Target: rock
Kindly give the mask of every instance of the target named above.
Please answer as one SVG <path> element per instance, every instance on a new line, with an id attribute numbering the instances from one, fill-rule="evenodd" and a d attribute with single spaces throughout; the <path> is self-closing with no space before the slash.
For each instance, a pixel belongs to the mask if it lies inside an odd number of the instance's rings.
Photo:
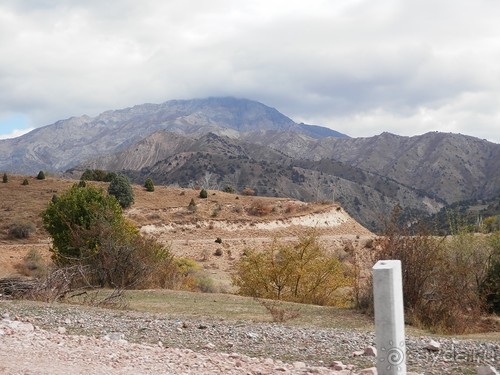
<path id="1" fill-rule="evenodd" d="M 305 363 L 300 361 L 295 361 L 297 362 L 293 362 L 293 367 L 296 369 L 302 369 L 306 368 L 306 364 Z"/>
<path id="2" fill-rule="evenodd" d="M 377 375 L 378 373 L 376 367 L 370 367 L 372 368 L 367 368 L 362 370 L 357 374 L 359 375 Z"/>
<path id="3" fill-rule="evenodd" d="M 119 341 L 124 340 L 124 334 L 122 333 L 116 332 L 112 332 L 114 333 L 110 333 L 104 336 L 103 339 L 109 341 Z"/>
<path id="4" fill-rule="evenodd" d="M 254 339 L 258 339 L 259 337 L 260 336 L 256 333 L 252 332 L 248 332 L 247 335 L 248 338 Z"/>
<path id="5" fill-rule="evenodd" d="M 425 349 L 429 350 L 430 351 L 439 351 L 441 346 L 442 345 L 438 342 L 434 340 L 430 340 L 426 346 Z"/>
<path id="6" fill-rule="evenodd" d="M 208 328 L 208 326 L 203 324 L 199 324 L 201 325 L 198 325 L 198 329 L 199 329 L 203 330 Z"/>
<path id="7" fill-rule="evenodd" d="M 484 365 L 486 366 L 481 366 L 477 367 L 477 375 L 499 375 L 499 373 L 496 369 L 489 365 Z"/>
<path id="8" fill-rule="evenodd" d="M 30 323 L 25 323 L 18 320 L 10 321 L 12 320 L 3 320 L 1 323 L 11 329 L 16 331 L 25 332 L 31 332 L 35 330 L 34 326 Z"/>
<path id="9" fill-rule="evenodd" d="M 364 351 L 354 351 L 352 354 L 353 357 L 356 357 L 364 355 Z"/>
<path id="10" fill-rule="evenodd" d="M 343 364 L 341 361 L 334 361 L 331 365 L 330 367 L 337 371 L 343 370 L 347 369 L 347 365 Z"/>
<path id="11" fill-rule="evenodd" d="M 215 347 L 215 344 L 211 343 L 208 343 L 202 348 L 211 350 L 215 349 L 216 345 Z"/>
<path id="12" fill-rule="evenodd" d="M 64 334 L 66 333 L 66 329 L 65 327 L 61 327 L 61 326 L 57 328 L 57 332 L 60 334 Z"/>
<path id="13" fill-rule="evenodd" d="M 377 355 L 377 349 L 373 346 L 368 346 L 368 347 L 364 349 L 364 355 L 368 356 L 372 356 L 376 357 Z"/>
<path id="14" fill-rule="evenodd" d="M 67 325 L 69 325 L 73 322 L 68 318 L 64 320 L 64 323 Z"/>

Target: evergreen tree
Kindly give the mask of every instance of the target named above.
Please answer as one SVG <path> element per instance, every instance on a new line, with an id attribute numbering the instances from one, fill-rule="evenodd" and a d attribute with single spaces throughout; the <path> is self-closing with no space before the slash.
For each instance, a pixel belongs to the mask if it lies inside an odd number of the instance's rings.
<path id="1" fill-rule="evenodd" d="M 4 173 L 3 176 L 3 183 L 7 183 L 8 181 L 8 177 L 6 173 Z"/>
<path id="2" fill-rule="evenodd" d="M 151 178 L 147 178 L 149 179 L 146 179 L 144 187 L 146 188 L 146 191 L 151 192 L 153 192 L 155 188 L 154 185 L 153 180 Z"/>
<path id="3" fill-rule="evenodd" d="M 134 201 L 134 196 L 132 188 L 129 180 L 125 175 L 117 174 L 111 181 L 108 189 L 108 193 L 116 197 L 122 208 L 126 208 L 131 206 Z"/>
<path id="4" fill-rule="evenodd" d="M 45 175 L 43 171 L 39 171 L 38 176 L 37 174 L 37 179 L 39 180 L 43 180 L 45 179 Z"/>

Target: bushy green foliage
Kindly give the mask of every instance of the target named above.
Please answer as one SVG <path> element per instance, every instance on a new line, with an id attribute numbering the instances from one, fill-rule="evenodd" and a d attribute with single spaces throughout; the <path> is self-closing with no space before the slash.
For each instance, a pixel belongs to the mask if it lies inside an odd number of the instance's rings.
<path id="1" fill-rule="evenodd" d="M 53 259 L 56 266 L 82 265 L 87 266 L 91 273 L 85 278 L 101 286 L 122 287 L 132 287 L 167 285 L 172 276 L 176 272 L 169 249 L 162 246 L 153 239 L 143 238 L 134 226 L 125 220 L 120 205 L 114 196 L 108 195 L 102 190 L 92 186 L 84 187 L 75 186 L 61 194 L 55 202 L 51 202 L 42 214 L 43 225 L 53 239 Z"/>
<path id="2" fill-rule="evenodd" d="M 149 192 L 153 192 L 155 189 L 153 181 L 151 178 L 147 178 L 144 185 L 145 189 Z"/>
<path id="3" fill-rule="evenodd" d="M 8 177 L 7 173 L 4 173 L 3 176 L 3 183 L 7 183 L 8 181 Z"/>
<path id="4" fill-rule="evenodd" d="M 112 179 L 108 188 L 108 193 L 116 197 L 122 208 L 127 208 L 131 206 L 134 201 L 134 194 L 129 180 L 126 176 L 119 174 Z"/>
<path id="5" fill-rule="evenodd" d="M 45 177 L 45 173 L 43 171 L 39 171 L 39 172 L 36 178 L 39 180 L 43 180 L 47 177 Z"/>
<path id="6" fill-rule="evenodd" d="M 347 271 L 336 256 L 328 254 L 319 244 L 317 238 L 313 233 L 299 239 L 297 243 L 291 244 L 274 241 L 268 250 L 260 252 L 250 250 L 246 251 L 247 256 L 243 257 L 237 265 L 235 274 L 233 278 L 233 284 L 238 287 L 240 294 L 255 297 L 323 305 L 332 305 L 343 306 L 346 302 L 345 296 L 341 296 L 338 292 L 340 288 L 353 286 L 353 279 L 346 275 Z"/>
<path id="7" fill-rule="evenodd" d="M 116 177 L 116 173 L 112 172 L 107 172 L 102 170 L 96 169 L 86 169 L 81 176 L 80 180 L 89 181 L 99 181 L 108 182 L 112 181 L 113 178 Z"/>
<path id="8" fill-rule="evenodd" d="M 206 199 L 208 196 L 208 194 L 206 190 L 204 189 L 203 188 L 200 192 L 199 197 L 203 199 Z"/>
<path id="9" fill-rule="evenodd" d="M 53 241 L 53 247 L 54 259 L 57 264 L 65 264 L 80 260 L 96 252 L 101 239 L 91 233 L 99 226 L 103 232 L 105 227 L 118 229 L 124 225 L 122 210 L 117 200 L 112 196 L 107 195 L 103 190 L 92 186 L 84 187 L 74 185 L 67 191 L 62 193 L 56 200 L 51 202 L 42 214 L 43 226 L 51 236 Z"/>

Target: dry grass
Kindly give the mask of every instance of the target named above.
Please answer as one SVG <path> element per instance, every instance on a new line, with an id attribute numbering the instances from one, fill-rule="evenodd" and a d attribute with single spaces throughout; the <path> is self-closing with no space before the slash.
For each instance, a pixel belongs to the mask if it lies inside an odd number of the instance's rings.
<path id="1" fill-rule="evenodd" d="M 127 291 L 126 295 L 128 308 L 136 311 L 164 313 L 176 316 L 191 317 L 210 317 L 214 319 L 252 321 L 257 322 L 268 322 L 274 320 L 268 310 L 257 299 L 227 294 L 207 294 L 179 291 L 157 290 L 144 290 L 140 291 Z M 353 310 L 284 302 L 280 302 L 280 308 L 289 311 L 301 311 L 294 319 L 286 321 L 287 325 L 310 326 L 328 328 L 353 328 L 365 330 L 373 330 L 373 323 L 368 317 Z"/>

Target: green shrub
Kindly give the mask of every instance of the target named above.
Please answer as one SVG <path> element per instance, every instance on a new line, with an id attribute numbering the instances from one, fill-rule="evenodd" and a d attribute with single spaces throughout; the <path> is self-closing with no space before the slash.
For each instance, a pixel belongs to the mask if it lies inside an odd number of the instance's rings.
<path id="1" fill-rule="evenodd" d="M 147 178 L 149 179 L 146 179 L 144 186 L 147 192 L 153 192 L 155 189 L 153 181 L 151 178 Z"/>
<path id="2" fill-rule="evenodd" d="M 9 229 L 9 233 L 10 237 L 18 239 L 26 239 L 30 237 L 36 230 L 36 226 L 32 223 L 28 223 L 22 222 L 20 223 L 16 223 L 11 225 Z"/>
<path id="3" fill-rule="evenodd" d="M 39 171 L 39 172 L 36 178 L 39 180 L 43 180 L 47 177 L 45 177 L 45 173 L 43 171 Z"/>
<path id="4" fill-rule="evenodd" d="M 199 197 L 203 199 L 206 199 L 208 196 L 208 194 L 206 190 L 204 189 L 203 188 L 200 192 Z"/>
<path id="5" fill-rule="evenodd" d="M 8 176 L 5 172 L 3 175 L 3 183 L 7 183 L 8 181 Z"/>
<path id="6" fill-rule="evenodd" d="M 22 185 L 25 186 L 29 185 L 29 181 L 26 177 L 24 180 L 23 178 Z"/>
<path id="7" fill-rule="evenodd" d="M 71 189 L 61 194 L 55 202 L 51 202 L 42 214 L 43 225 L 51 236 L 53 245 L 52 249 L 54 264 L 60 268 L 75 265 L 85 266 L 87 270 L 86 280 L 100 286 L 119 287 L 133 287 L 167 286 L 175 271 L 170 250 L 151 239 L 142 237 L 136 228 L 125 220 L 120 205 L 114 196 L 106 195 L 103 190 L 91 186 L 82 188 L 75 184 Z"/>
<path id="8" fill-rule="evenodd" d="M 115 196 L 122 208 L 128 208 L 133 204 L 134 200 L 134 194 L 129 180 L 126 176 L 122 175 L 117 175 L 110 183 L 108 190 L 108 194 Z"/>

